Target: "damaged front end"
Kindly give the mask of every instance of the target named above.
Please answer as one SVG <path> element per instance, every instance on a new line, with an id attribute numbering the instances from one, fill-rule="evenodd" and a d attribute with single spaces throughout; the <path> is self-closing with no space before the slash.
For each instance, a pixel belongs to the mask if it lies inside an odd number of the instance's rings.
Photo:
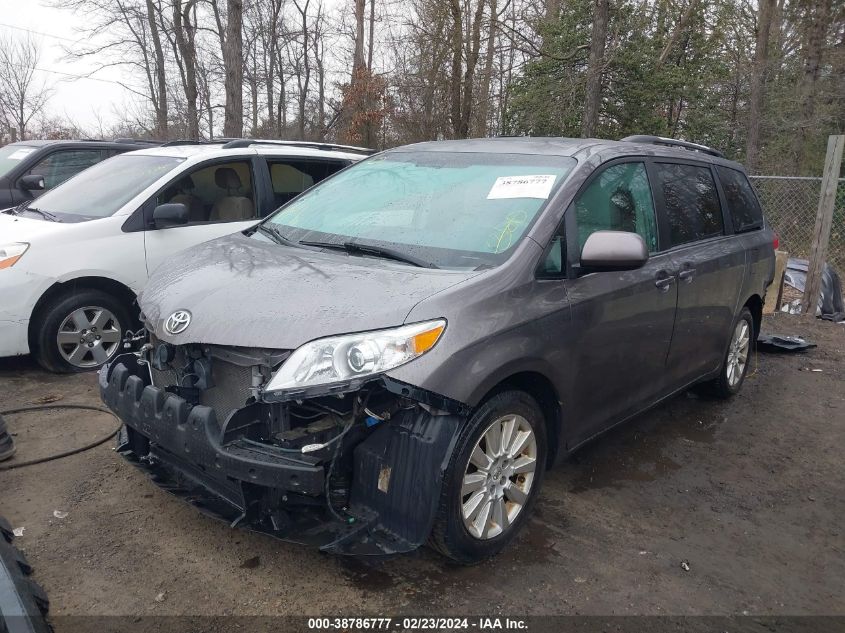
<path id="1" fill-rule="evenodd" d="M 414 550 L 427 540 L 434 521 L 443 477 L 458 431 L 468 411 L 462 404 L 382 375 L 293 393 L 266 390 L 271 378 L 292 352 L 195 344 L 173 345 L 151 337 L 139 353 L 121 355 L 99 372 L 101 398 L 125 423 L 119 438 L 119 453 L 150 474 L 160 486 L 183 497 L 208 514 L 282 539 L 314 545 L 332 553 L 383 555 Z"/>

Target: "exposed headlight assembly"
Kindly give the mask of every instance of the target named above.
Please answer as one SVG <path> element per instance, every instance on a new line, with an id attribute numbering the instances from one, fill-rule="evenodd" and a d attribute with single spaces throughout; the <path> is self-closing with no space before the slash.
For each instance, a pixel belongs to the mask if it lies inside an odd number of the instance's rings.
<path id="1" fill-rule="evenodd" d="M 8 244 L 0 244 L 0 269 L 9 268 L 15 264 L 23 255 L 29 247 L 29 243 L 12 243 Z"/>
<path id="2" fill-rule="evenodd" d="M 440 319 L 390 329 L 318 339 L 305 344 L 294 351 L 270 380 L 266 388 L 268 392 L 297 389 L 342 382 L 352 379 L 377 375 L 393 369 L 422 355 L 434 347 L 446 327 L 446 320 Z"/>

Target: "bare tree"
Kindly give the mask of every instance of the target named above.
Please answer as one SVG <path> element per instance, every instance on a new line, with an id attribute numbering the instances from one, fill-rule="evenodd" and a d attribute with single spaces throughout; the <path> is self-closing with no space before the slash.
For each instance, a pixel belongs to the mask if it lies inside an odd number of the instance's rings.
<path id="1" fill-rule="evenodd" d="M 309 28 L 309 18 L 308 13 L 310 0 L 292 0 L 298 14 L 300 42 L 298 48 L 299 52 L 296 56 L 295 74 L 298 88 L 298 136 L 301 140 L 306 138 L 306 109 L 311 80 L 310 45 L 311 32 Z"/>
<path id="2" fill-rule="evenodd" d="M 44 84 L 36 79 L 36 73 L 40 58 L 40 47 L 38 42 L 30 36 L 19 38 L 4 35 L 0 40 L 0 110 L 10 126 L 15 126 L 20 139 L 26 139 L 30 122 L 43 111 L 51 93 Z"/>
<path id="3" fill-rule="evenodd" d="M 243 137 L 243 97 L 242 88 L 244 72 L 243 41 L 243 0 L 226 0 L 227 4 L 225 35 L 222 48 L 225 73 L 224 89 L 225 93 L 224 128 L 224 137 Z"/>
<path id="4" fill-rule="evenodd" d="M 130 93 L 143 99 L 151 110 L 152 121 L 144 114 L 144 120 L 136 123 L 150 133 L 165 139 L 167 131 L 168 108 L 163 50 L 161 57 L 157 50 L 161 44 L 158 17 L 160 13 L 160 0 L 140 2 L 129 0 L 54 0 L 55 6 L 75 12 L 84 16 L 84 26 L 79 30 L 86 39 L 97 43 L 88 45 L 80 43 L 72 47 L 65 47 L 66 54 L 71 58 L 92 60 L 96 65 L 96 70 L 112 67 L 123 67 L 138 74 L 143 85 L 135 84 L 137 77 L 131 76 L 116 81 Z M 154 24 L 156 35 L 151 32 Z M 151 3 L 153 12 L 151 17 L 150 10 Z M 157 38 L 160 45 L 154 44 Z"/>
<path id="5" fill-rule="evenodd" d="M 186 98 L 187 116 L 186 126 L 188 139 L 199 140 L 199 123 L 198 102 L 199 94 L 197 77 L 196 20 L 196 0 L 187 0 L 183 5 L 182 0 L 171 0 L 172 8 L 173 34 L 182 65 L 183 86 Z"/>
<path id="6" fill-rule="evenodd" d="M 157 7 L 152 0 L 146 0 L 146 17 L 154 54 L 154 72 L 159 98 L 155 109 L 156 121 L 155 135 L 159 138 L 165 139 L 168 135 L 168 115 L 167 82 L 163 48 L 157 20 Z"/>
<path id="7" fill-rule="evenodd" d="M 769 44 L 773 15 L 777 9 L 777 0 L 760 0 L 757 15 L 757 31 L 753 66 L 751 78 L 746 149 L 746 167 L 751 172 L 755 172 L 759 165 L 760 138 L 763 104 L 768 68 L 768 56 Z"/>

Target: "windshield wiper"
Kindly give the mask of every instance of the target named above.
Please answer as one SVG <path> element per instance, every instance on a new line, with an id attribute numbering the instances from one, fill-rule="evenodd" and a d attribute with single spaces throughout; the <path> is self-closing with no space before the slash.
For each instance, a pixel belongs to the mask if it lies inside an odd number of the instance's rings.
<path id="1" fill-rule="evenodd" d="M 270 236 L 274 241 L 280 244 L 289 246 L 298 247 L 297 243 L 284 236 L 279 229 L 265 224 L 259 224 L 255 229 L 265 234 Z"/>
<path id="2" fill-rule="evenodd" d="M 304 240 L 297 243 L 305 246 L 318 247 L 344 251 L 351 254 L 356 253 L 360 254 L 371 255 L 405 263 L 424 268 L 438 268 L 435 264 L 392 249 L 373 245 L 366 245 L 349 241 L 341 243 L 313 241 L 306 241 Z"/>
<path id="3" fill-rule="evenodd" d="M 61 220 L 55 215 L 50 212 L 40 209 L 33 207 L 24 207 L 21 212 L 25 211 L 29 211 L 37 213 L 46 219 L 53 222 L 61 222 Z"/>

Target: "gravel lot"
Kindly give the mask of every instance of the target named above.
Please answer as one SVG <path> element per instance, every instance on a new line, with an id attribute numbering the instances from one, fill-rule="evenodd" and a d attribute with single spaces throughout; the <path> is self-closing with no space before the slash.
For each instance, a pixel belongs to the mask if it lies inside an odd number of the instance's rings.
<path id="1" fill-rule="evenodd" d="M 765 332 L 803 335 L 820 346 L 806 354 L 760 355 L 742 393 L 727 404 L 682 395 L 598 440 L 553 470 L 547 477 L 535 517 L 516 545 L 494 560 L 472 568 L 453 567 L 428 550 L 388 560 L 341 559 L 220 524 L 160 490 L 112 451 L 112 442 L 81 454 L 36 466 L 0 472 L 0 513 L 26 532 L 16 541 L 35 567 L 35 577 L 50 594 L 52 615 L 205 615 L 494 614 L 845 615 L 845 565 L 843 529 L 845 514 L 845 326 L 782 314 L 764 323 Z M 7 417 L 18 444 L 18 461 L 45 455 L 62 448 L 81 445 L 108 431 L 115 421 L 105 414 L 59 411 Z M 99 404 L 94 375 L 55 376 L 42 373 L 27 359 L 0 361 L 0 410 L 56 399 L 58 403 Z M 64 519 L 54 518 L 54 510 L 68 513 Z"/>

